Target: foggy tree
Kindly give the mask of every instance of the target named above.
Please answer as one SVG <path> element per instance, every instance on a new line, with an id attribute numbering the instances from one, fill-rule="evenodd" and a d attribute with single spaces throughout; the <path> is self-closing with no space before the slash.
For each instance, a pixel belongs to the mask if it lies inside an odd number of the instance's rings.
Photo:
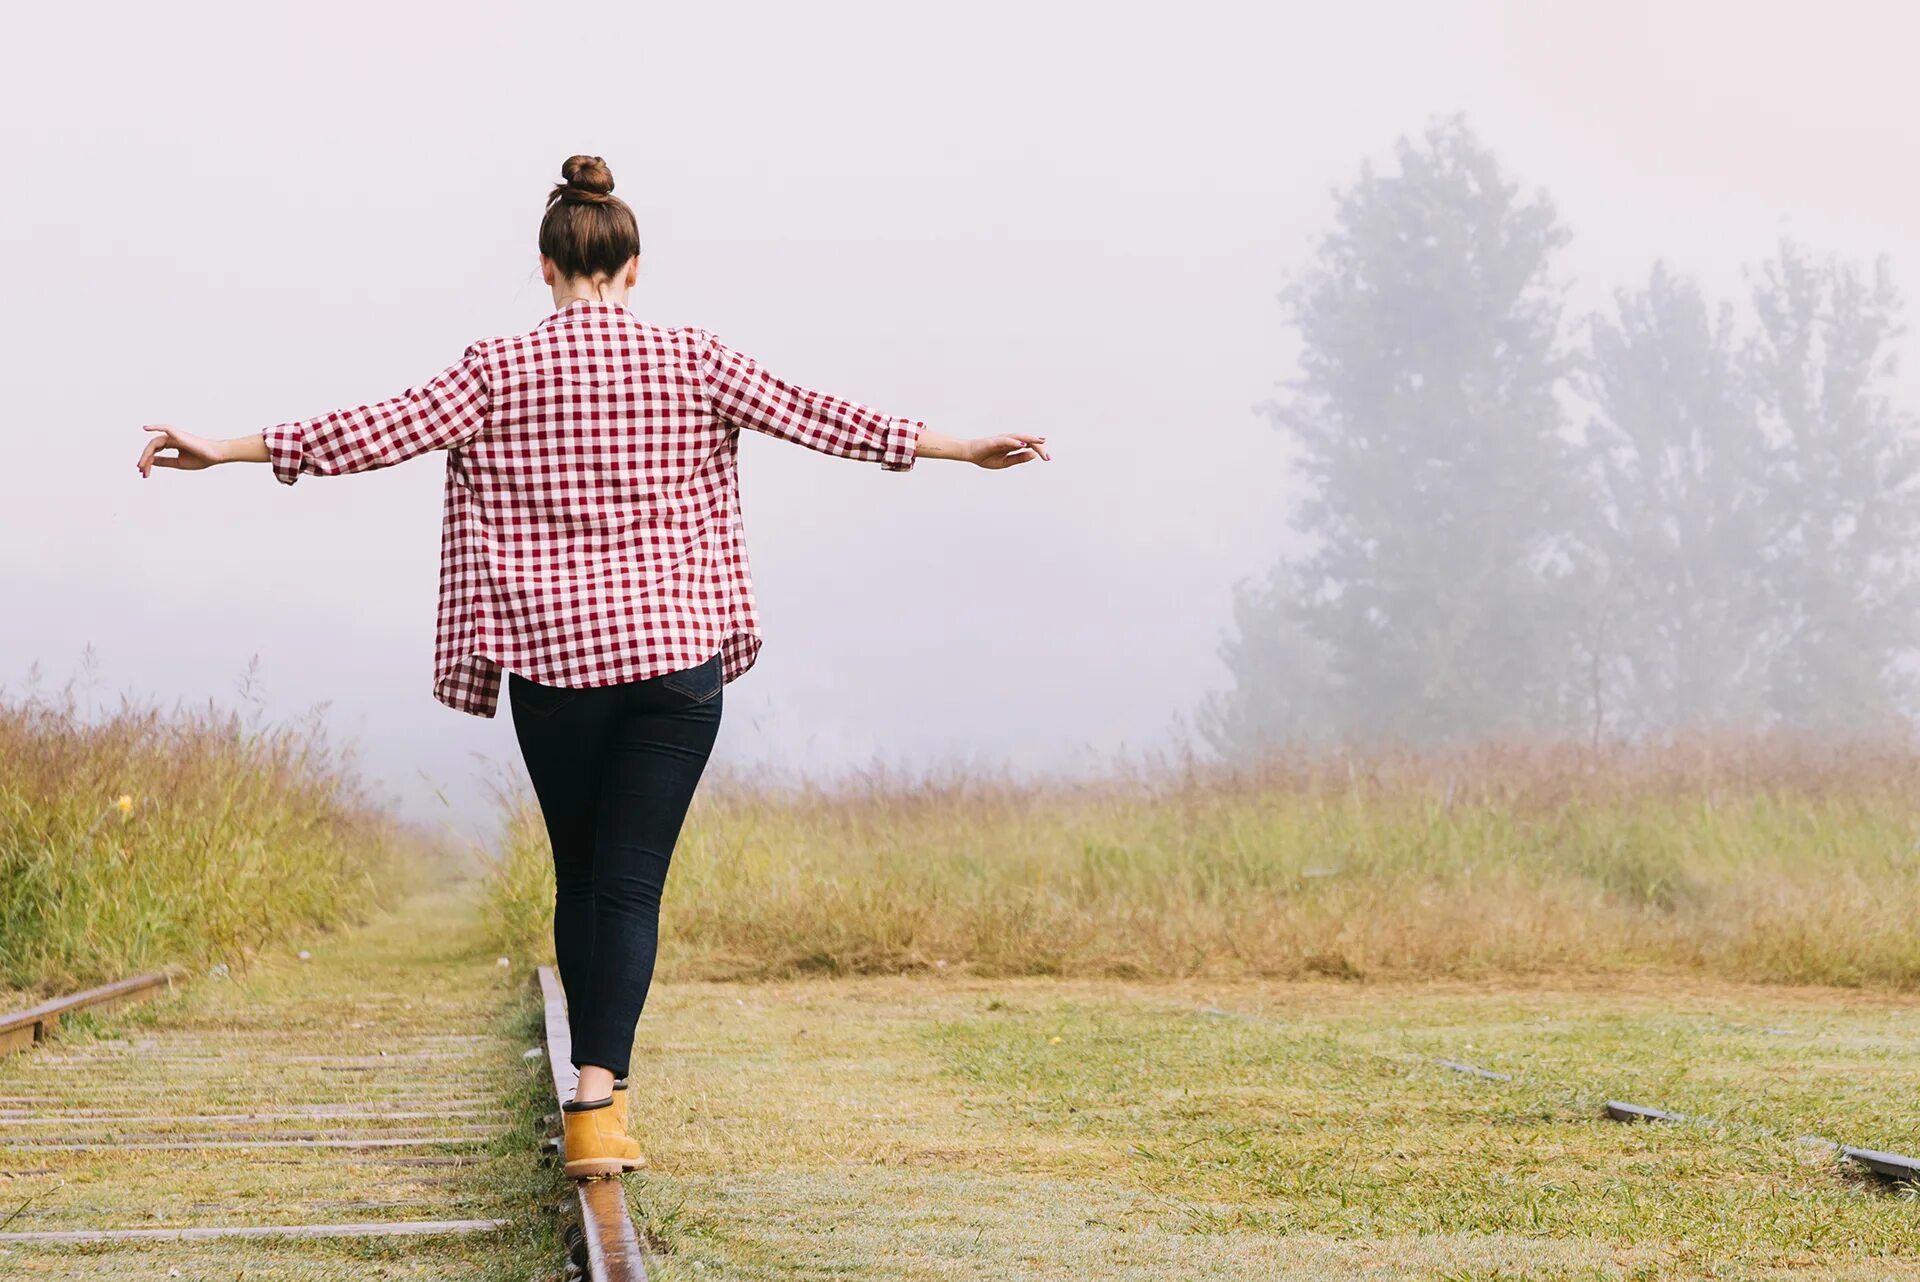
<path id="1" fill-rule="evenodd" d="M 1259 582 L 1242 584 L 1236 591 L 1233 604 L 1235 634 L 1223 641 L 1219 652 L 1236 678 L 1233 690 L 1205 695 L 1196 713 L 1196 724 L 1205 739 L 1225 754 L 1248 754 L 1318 743 L 1331 733 L 1323 693 L 1329 674 L 1328 650 L 1305 631 L 1297 614 L 1303 588 L 1295 567 L 1282 560 Z"/>
<path id="2" fill-rule="evenodd" d="M 1263 407 L 1296 445 L 1298 467 L 1313 491 L 1294 520 L 1313 545 L 1302 561 L 1236 593 L 1237 638 L 1221 647 L 1235 686 L 1202 710 L 1201 728 L 1223 752 L 1243 751 L 1274 735 L 1426 743 L 1559 728 L 1568 723 L 1571 614 L 1562 587 L 1569 506 L 1580 502 L 1556 389 L 1567 368 L 1558 336 L 1560 303 L 1549 262 L 1568 237 L 1544 193 L 1524 201 L 1460 117 L 1432 123 L 1421 139 L 1396 145 L 1397 173 L 1379 174 L 1366 164 L 1356 184 L 1336 195 L 1336 216 L 1311 265 L 1281 296 L 1302 339 L 1300 370 L 1288 396 Z"/>
<path id="3" fill-rule="evenodd" d="M 1901 663 L 1911 651 L 1920 590 L 1914 571 L 1915 539 L 1920 533 L 1920 496 L 1913 485 L 1920 456 L 1912 438 L 1913 418 L 1892 406 L 1887 389 L 1897 369 L 1890 345 L 1903 331 L 1900 300 L 1884 257 L 1869 272 L 1835 259 L 1816 260 L 1789 243 L 1757 271 L 1753 294 L 1756 329 L 1744 357 L 1764 425 L 1776 444 L 1766 514 L 1771 562 L 1767 576 L 1782 637 L 1770 671 L 1770 697 L 1775 712 L 1789 724 L 1852 733 L 1879 730 L 1912 707 L 1913 682 Z"/>
<path id="4" fill-rule="evenodd" d="M 1777 640 L 1765 563 L 1770 452 L 1744 372 L 1730 305 L 1711 310 L 1696 286 L 1656 265 L 1645 290 L 1616 292 L 1614 316 L 1595 315 L 1587 321 L 1588 348 L 1579 384 L 1594 408 L 1585 439 L 1600 493 L 1583 540 L 1592 553 L 1590 597 L 1604 688 L 1592 693 L 1619 728 L 1634 732 L 1757 727 L 1766 719 L 1769 658 Z"/>

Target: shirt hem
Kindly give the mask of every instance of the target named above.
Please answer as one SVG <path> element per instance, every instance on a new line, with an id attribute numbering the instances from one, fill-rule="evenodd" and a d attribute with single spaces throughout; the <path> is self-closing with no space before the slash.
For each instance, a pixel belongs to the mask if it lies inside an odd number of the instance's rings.
<path id="1" fill-rule="evenodd" d="M 451 709 L 484 718 L 497 717 L 505 677 L 516 672 L 525 679 L 562 688 L 589 689 L 634 682 L 695 666 L 717 653 L 722 657 L 723 684 L 732 683 L 754 666 L 765 639 L 754 629 L 737 627 L 725 633 L 716 648 L 688 663 L 678 660 L 657 664 L 644 664 L 610 679 L 578 684 L 549 680 L 511 667 L 483 647 L 472 650 L 435 677 L 434 699 Z M 461 668 L 476 663 L 484 665 L 487 671 L 472 677 L 462 675 Z"/>

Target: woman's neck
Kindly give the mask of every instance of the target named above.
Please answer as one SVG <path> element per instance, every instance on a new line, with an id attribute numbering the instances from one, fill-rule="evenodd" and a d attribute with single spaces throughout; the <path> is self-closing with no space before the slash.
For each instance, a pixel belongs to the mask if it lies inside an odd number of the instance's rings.
<path id="1" fill-rule="evenodd" d="M 555 308 L 560 309 L 575 301 L 593 301 L 627 306 L 632 288 L 605 279 L 597 282 L 580 278 L 556 280 L 552 288 Z"/>

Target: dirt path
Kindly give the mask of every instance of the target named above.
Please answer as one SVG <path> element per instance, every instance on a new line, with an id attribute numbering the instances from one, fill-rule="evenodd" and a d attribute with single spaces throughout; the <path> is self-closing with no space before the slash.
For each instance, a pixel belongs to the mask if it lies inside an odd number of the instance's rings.
<path id="1" fill-rule="evenodd" d="M 537 1204 L 553 1180 L 535 1159 L 538 1079 L 522 1055 L 532 1045 L 526 965 L 503 967 L 478 942 L 470 903 L 442 893 L 413 900 L 368 926 L 312 942 L 310 960 L 272 958 L 243 975 L 199 979 L 152 1005 L 70 1024 L 57 1043 L 0 1060 L 0 1222 L 0 1275 L 9 1278 L 223 1278 L 271 1279 L 527 1277 L 562 1258 Z M 316 1236 L 254 1235 L 267 1228 L 335 1229 Z M 208 1237 L 206 1230 L 245 1230 L 246 1234 Z"/>

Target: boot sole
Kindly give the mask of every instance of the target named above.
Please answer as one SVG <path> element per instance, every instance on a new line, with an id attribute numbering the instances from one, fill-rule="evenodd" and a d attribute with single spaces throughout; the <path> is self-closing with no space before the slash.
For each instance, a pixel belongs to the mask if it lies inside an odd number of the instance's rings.
<path id="1" fill-rule="evenodd" d="M 620 1174 L 625 1171 L 637 1168 L 625 1160 L 616 1158 L 607 1159 L 581 1159 L 563 1163 L 563 1171 L 566 1177 L 577 1179 Z"/>

